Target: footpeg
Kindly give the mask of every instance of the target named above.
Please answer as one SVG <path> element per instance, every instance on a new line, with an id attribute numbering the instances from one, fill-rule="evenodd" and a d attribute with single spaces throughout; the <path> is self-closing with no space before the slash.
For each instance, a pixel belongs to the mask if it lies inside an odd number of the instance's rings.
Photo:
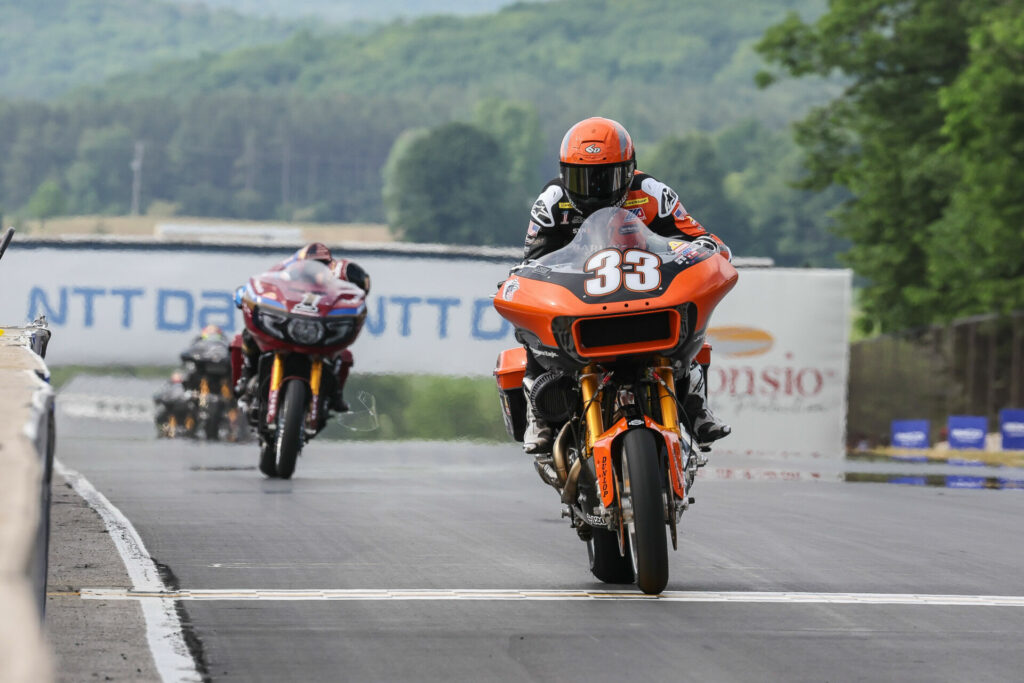
<path id="1" fill-rule="evenodd" d="M 534 466 L 542 480 L 547 484 L 559 491 L 557 474 L 552 466 L 552 459 L 549 455 L 545 457 L 539 457 L 534 460 Z"/>

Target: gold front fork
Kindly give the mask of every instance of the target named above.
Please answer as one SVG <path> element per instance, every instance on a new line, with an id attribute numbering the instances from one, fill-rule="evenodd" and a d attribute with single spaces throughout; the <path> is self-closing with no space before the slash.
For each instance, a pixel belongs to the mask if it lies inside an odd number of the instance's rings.
<path id="1" fill-rule="evenodd" d="M 595 441 L 604 431 L 599 392 L 599 375 L 597 366 L 592 364 L 585 367 L 582 372 L 581 379 L 582 399 L 586 410 L 585 417 L 588 430 L 588 456 L 592 455 L 593 446 Z"/>
<path id="2" fill-rule="evenodd" d="M 274 357 L 271 374 L 271 380 L 270 389 L 273 393 L 279 391 L 283 378 L 283 365 L 282 354 L 276 353 Z"/>
<path id="3" fill-rule="evenodd" d="M 313 360 L 312 364 L 310 378 L 310 386 L 314 404 L 320 392 L 322 378 L 323 362 L 320 358 Z"/>
<path id="4" fill-rule="evenodd" d="M 668 387 L 674 387 L 674 377 L 670 361 L 666 358 L 660 356 L 654 371 L 660 379 L 658 390 L 663 426 L 678 432 L 679 427 L 676 401 L 670 392 Z"/>

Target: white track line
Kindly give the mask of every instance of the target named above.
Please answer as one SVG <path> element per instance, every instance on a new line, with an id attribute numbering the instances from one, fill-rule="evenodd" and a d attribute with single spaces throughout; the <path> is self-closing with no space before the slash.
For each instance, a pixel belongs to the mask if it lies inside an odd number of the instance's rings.
<path id="1" fill-rule="evenodd" d="M 58 406 L 67 416 L 76 418 L 144 422 L 152 421 L 154 417 L 154 405 L 152 399 L 73 393 L 60 393 L 58 402 Z"/>
<path id="2" fill-rule="evenodd" d="M 164 683 L 193 683 L 203 681 L 185 644 L 176 609 L 175 601 L 160 577 L 157 569 L 142 540 L 129 520 L 81 474 L 54 460 L 54 468 L 101 517 L 120 554 L 133 585 L 133 590 L 151 594 L 158 599 L 141 600 L 148 641 L 158 673 Z"/>
<path id="3" fill-rule="evenodd" d="M 473 601 L 578 601 L 582 600 L 615 601 L 649 600 L 663 602 L 831 604 L 1024 607 L 1024 596 L 849 593 L 668 591 L 654 596 L 632 591 L 543 590 L 486 589 L 474 590 L 368 590 L 352 589 L 268 590 L 212 590 L 149 591 L 94 588 L 80 591 L 82 599 L 161 601 L 190 600 L 301 601 Z"/>

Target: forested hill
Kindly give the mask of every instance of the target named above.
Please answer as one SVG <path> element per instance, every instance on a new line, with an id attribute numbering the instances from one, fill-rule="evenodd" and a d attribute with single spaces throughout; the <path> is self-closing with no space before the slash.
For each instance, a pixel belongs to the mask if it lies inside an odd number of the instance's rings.
<path id="1" fill-rule="evenodd" d="M 432 14 L 479 14 L 491 12 L 516 0 L 377 0 L 370 2 L 363 0 L 173 0 L 182 4 L 201 2 L 211 7 L 225 8 L 253 15 L 289 17 L 309 17 L 314 16 L 337 22 L 368 21 L 385 21 L 401 16 L 408 17 Z"/>
<path id="2" fill-rule="evenodd" d="M 188 58 L 206 51 L 221 52 L 249 45 L 279 42 L 297 30 L 302 24 L 277 20 L 260 19 L 222 10 L 214 11 L 199 5 L 182 5 L 156 0 L 6 0 L 0 3 L 0 97 L 48 98 L 83 84 L 100 82 L 116 74 L 139 69 L 162 60 Z"/>
<path id="3" fill-rule="evenodd" d="M 822 81 L 795 81 L 759 92 L 753 78 L 763 65 L 752 48 L 767 28 L 794 10 L 809 18 L 821 15 L 826 0 L 586 0 L 515 4 L 487 16 L 437 16 L 393 22 L 366 33 L 303 31 L 277 44 L 161 64 L 43 103 L 0 99 L 0 211 L 21 219 L 80 214 L 122 214 L 136 201 L 139 211 L 157 214 L 335 222 L 387 222 L 403 239 L 470 244 L 521 244 L 526 216 L 540 186 L 556 172 L 557 142 L 569 125 L 589 115 L 619 118 L 633 134 L 642 167 L 679 190 L 700 220 L 724 234 L 740 255 L 767 255 L 786 265 L 831 262 L 838 245 L 826 233 L 829 210 L 844 198 L 836 193 L 813 197 L 787 184 L 803 172 L 786 124 L 830 96 Z M 122 38 L 104 35 L 113 46 Z"/>
<path id="4" fill-rule="evenodd" d="M 822 101 L 821 84 L 799 82 L 766 91 L 758 91 L 752 80 L 761 63 L 750 47 L 768 26 L 792 10 L 814 17 L 824 9 L 824 0 L 719 0 L 563 0 L 512 5 L 493 15 L 466 17 L 438 16 L 391 24 L 364 36 L 298 34 L 280 45 L 196 58 L 113 79 L 99 91 L 103 98 L 132 99 L 143 97 L 239 91 L 301 95 L 345 95 L 366 99 L 388 96 L 413 104 L 417 109 L 436 110 L 442 118 L 465 115 L 482 96 L 496 96 L 534 103 L 543 121 L 554 121 L 558 126 L 598 111 L 630 122 L 633 134 L 641 140 L 656 140 L 668 132 L 716 128 L 752 114 L 767 124 L 780 124 L 804 112 L 809 101 Z"/>

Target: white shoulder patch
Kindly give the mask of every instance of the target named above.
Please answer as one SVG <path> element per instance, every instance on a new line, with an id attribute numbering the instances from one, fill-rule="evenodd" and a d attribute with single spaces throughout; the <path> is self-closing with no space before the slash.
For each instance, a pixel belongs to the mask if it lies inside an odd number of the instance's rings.
<path id="1" fill-rule="evenodd" d="M 535 202 L 531 210 L 531 216 L 534 222 L 543 227 L 554 227 L 555 223 L 554 213 L 554 209 L 562 197 L 563 193 L 560 187 L 556 185 L 552 185 L 542 192 Z"/>
<path id="2" fill-rule="evenodd" d="M 666 217 L 671 215 L 678 201 L 678 196 L 670 187 L 663 183 L 652 178 L 648 177 L 643 180 L 641 184 L 641 189 L 657 201 L 659 217 Z"/>

